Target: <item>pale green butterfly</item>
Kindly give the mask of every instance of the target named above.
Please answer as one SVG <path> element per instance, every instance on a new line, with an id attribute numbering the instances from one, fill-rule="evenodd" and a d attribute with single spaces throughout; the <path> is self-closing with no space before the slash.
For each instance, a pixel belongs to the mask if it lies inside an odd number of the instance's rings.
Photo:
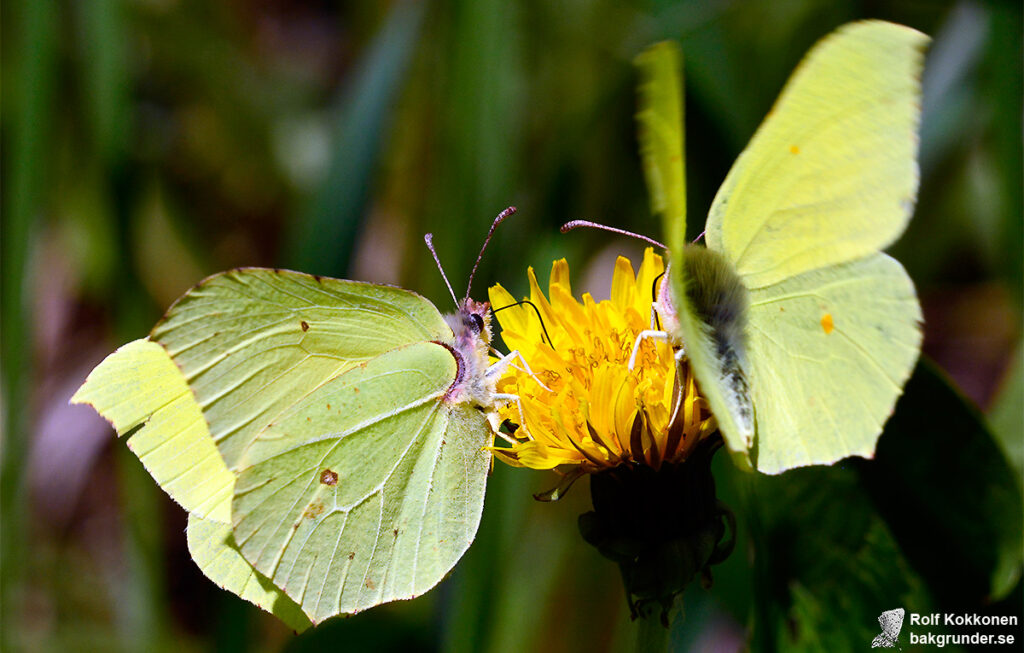
<path id="1" fill-rule="evenodd" d="M 869 457 L 920 352 L 922 315 L 911 280 L 898 262 L 879 251 L 901 235 L 912 213 L 918 182 L 916 157 L 920 102 L 920 74 L 927 37 L 912 29 L 876 20 L 848 24 L 817 44 L 798 67 L 769 114 L 727 176 L 712 204 L 706 226 L 706 247 L 686 245 L 680 53 L 673 44 L 657 44 L 637 58 L 642 77 L 638 118 L 642 157 L 654 212 L 662 215 L 671 269 L 659 286 L 656 307 L 663 324 L 643 335 L 672 341 L 692 367 L 727 444 L 742 464 L 770 474 L 810 464 L 829 464 L 851 455 Z"/>
<path id="2" fill-rule="evenodd" d="M 382 603 L 415 597 L 432 588 L 449 572 L 476 537 L 491 458 L 486 448 L 498 433 L 497 403 L 518 399 L 495 392 L 495 383 L 516 352 L 490 365 L 490 305 L 463 298 L 455 314 L 443 316 L 423 296 L 398 288 L 272 269 L 242 268 L 208 277 L 176 301 L 146 339 L 129 343 L 100 363 L 71 401 L 91 405 L 112 423 L 164 490 L 189 512 L 189 551 L 213 581 L 273 612 L 297 630 L 338 614 L 351 614 Z M 498 224 L 515 210 L 512 206 L 496 218 L 484 247 Z"/>

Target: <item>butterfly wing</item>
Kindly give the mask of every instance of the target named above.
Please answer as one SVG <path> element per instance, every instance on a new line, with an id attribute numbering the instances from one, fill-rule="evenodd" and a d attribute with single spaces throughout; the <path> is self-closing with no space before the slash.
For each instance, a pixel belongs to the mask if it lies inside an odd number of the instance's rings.
<path id="1" fill-rule="evenodd" d="M 162 345 L 180 368 L 208 423 L 211 434 L 229 469 L 234 469 L 257 434 L 281 412 L 332 378 L 391 349 L 415 342 L 450 339 L 453 334 L 433 305 L 419 295 L 399 288 L 320 277 L 283 270 L 244 268 L 225 272 L 206 279 L 179 299 L 152 331 L 149 339 Z"/>
<path id="2" fill-rule="evenodd" d="M 177 502 L 189 512 L 226 524 L 230 523 L 230 507 L 235 479 L 226 466 L 209 434 L 203 415 L 178 367 L 161 346 L 146 339 L 140 339 L 123 346 L 109 356 L 91 372 L 83 386 L 72 397 L 71 402 L 91 405 L 114 426 L 120 436 L 130 435 L 127 443 L 159 485 Z"/>
<path id="3" fill-rule="evenodd" d="M 190 555 L 206 576 L 217 585 L 272 613 L 298 633 L 310 627 L 310 621 L 297 605 L 263 575 L 258 573 L 242 556 L 234 542 L 230 524 L 202 518 L 190 512 L 186 531 L 188 547 Z"/>
<path id="4" fill-rule="evenodd" d="M 690 366 L 696 374 L 702 393 L 708 401 L 722 431 L 737 450 L 744 451 L 753 437 L 751 410 L 747 396 L 735 392 L 736 381 L 745 382 L 737 365 L 723 364 L 710 326 L 701 321 L 691 299 L 694 284 L 700 282 L 691 272 L 708 272 L 707 267 L 692 268 L 699 260 L 686 254 L 695 252 L 686 246 L 685 179 L 681 56 L 673 43 L 659 43 L 644 51 L 636 60 L 640 75 L 638 125 L 640 148 L 653 212 L 661 216 L 669 257 L 669 301 L 659 295 L 658 308 L 665 328 L 684 349 Z M 700 262 L 707 262 L 707 257 L 700 257 Z"/>
<path id="5" fill-rule="evenodd" d="M 190 513 L 187 532 L 190 553 L 201 570 L 218 585 L 271 612 L 295 630 L 302 631 L 310 625 L 309 620 L 296 605 L 244 560 L 231 539 L 230 512 L 235 477 L 226 467 L 213 442 L 202 414 L 179 369 L 161 346 L 145 338 L 123 345 L 95 368 L 72 399 L 72 403 L 89 404 L 110 421 L 120 436 L 128 435 L 127 444 L 162 488 Z"/>
<path id="6" fill-rule="evenodd" d="M 446 347 L 426 342 L 395 349 L 329 380 L 281 413 L 261 432 L 247 454 L 236 485 L 233 509 L 235 539 L 244 557 L 296 601 L 314 623 L 343 612 L 350 614 L 382 603 L 417 596 L 434 586 L 447 574 L 471 543 L 479 522 L 490 456 L 482 448 L 489 444 L 490 430 L 483 414 L 466 403 L 450 404 L 444 397 L 457 377 L 457 361 Z"/>
<path id="7" fill-rule="evenodd" d="M 904 231 L 914 205 L 918 183 L 917 151 L 920 110 L 920 73 L 928 37 L 912 29 L 878 20 L 847 24 L 817 44 L 799 65 L 766 119 L 733 166 L 715 198 L 707 222 L 707 247 L 727 255 L 750 290 L 770 285 L 810 270 L 865 257 L 892 243 Z"/>
<path id="8" fill-rule="evenodd" d="M 451 404 L 443 399 L 458 375 L 452 350 L 433 342 L 451 342 L 454 333 L 430 302 L 398 288 L 316 277 L 295 272 L 251 268 L 229 271 L 204 280 L 175 303 L 148 338 L 122 347 L 96 369 L 73 400 L 93 405 L 125 436 L 158 482 L 190 512 L 190 547 L 203 571 L 218 584 L 274 612 L 292 626 L 301 629 L 305 616 L 292 614 L 291 599 L 316 620 L 425 592 L 447 573 L 473 540 L 479 520 L 489 459 L 484 449 L 491 432 L 483 414 L 467 404 Z M 255 547 L 271 522 L 294 518 L 294 505 L 277 501 L 251 503 L 262 495 L 253 478 L 292 493 L 298 471 L 322 462 L 337 466 L 343 499 L 365 490 L 365 502 L 349 506 L 343 529 L 331 531 L 329 541 L 289 538 L 279 553 L 298 556 L 287 568 L 326 574 L 308 576 L 299 584 Z M 241 530 L 249 535 L 240 546 L 231 544 L 228 534 Z M 331 557 L 340 547 L 350 547 L 354 560 Z M 361 585 L 354 586 L 353 565 L 362 567 Z M 267 586 L 273 584 L 286 586 L 286 599 Z M 327 509 L 317 524 L 339 514 Z M 324 452 L 324 461 L 304 458 Z M 317 596 L 307 585 L 320 582 Z"/>
<path id="9" fill-rule="evenodd" d="M 637 119 L 640 150 L 653 212 L 662 216 L 669 251 L 681 251 L 685 244 L 686 218 L 685 175 L 681 57 L 678 46 L 672 42 L 662 42 L 651 46 L 635 59 L 640 75 Z"/>
<path id="10" fill-rule="evenodd" d="M 921 313 L 912 282 L 898 261 L 880 253 L 859 260 L 814 270 L 751 292 L 748 328 L 749 374 L 757 421 L 756 449 L 752 454 L 758 470 L 776 474 L 798 466 L 831 463 L 850 455 L 872 457 L 879 434 L 917 359 L 921 342 Z"/>
<path id="11" fill-rule="evenodd" d="M 927 37 L 911 29 L 877 20 L 843 26 L 812 49 L 789 81 L 778 102 L 734 166 L 715 199 L 707 223 L 708 248 L 726 255 L 750 292 L 746 374 L 750 381 L 756 420 L 755 464 L 759 470 L 776 473 L 798 465 L 829 463 L 849 455 L 869 456 L 917 357 L 920 344 L 920 309 L 911 283 L 899 263 L 876 253 L 903 232 L 913 207 L 918 181 L 916 157 L 920 102 L 920 73 Z M 750 447 L 725 430 L 725 437 L 733 451 Z"/>

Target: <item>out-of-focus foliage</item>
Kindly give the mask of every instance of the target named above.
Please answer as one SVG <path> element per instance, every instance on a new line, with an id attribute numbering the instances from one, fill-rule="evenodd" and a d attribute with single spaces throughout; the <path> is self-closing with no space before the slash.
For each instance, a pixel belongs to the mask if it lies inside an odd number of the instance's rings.
<path id="1" fill-rule="evenodd" d="M 528 263 L 545 273 L 553 256 L 567 256 L 574 267 L 594 263 L 584 286 L 607 297 L 611 254 L 639 255 L 640 245 L 599 233 L 557 234 L 562 221 L 584 217 L 660 237 L 647 203 L 634 132 L 634 55 L 658 38 L 678 39 L 686 56 L 688 210 L 692 238 L 699 232 L 712 196 L 800 57 L 817 39 L 848 20 L 872 16 L 910 25 L 935 37 L 925 69 L 919 206 L 907 232 L 892 250 L 918 286 L 925 312 L 925 350 L 984 412 L 1001 396 L 992 418 L 1007 455 L 1020 464 L 1021 382 L 1003 383 L 1022 330 L 1021 8 L 1018 3 L 727 2 L 574 2 L 208 3 L 195 0 L 100 0 L 76 3 L 24 0 L 5 5 L 2 63 L 2 234 L 1 245 L 3 411 L 0 648 L 7 650 L 577 650 L 619 648 L 631 638 L 624 596 L 613 566 L 587 547 L 576 531 L 576 517 L 590 506 L 583 486 L 555 505 L 534 503 L 529 495 L 557 484 L 555 476 L 498 467 L 490 479 L 481 533 L 450 579 L 425 597 L 332 622 L 295 639 L 280 623 L 209 584 L 187 557 L 184 514 L 165 498 L 98 416 L 66 402 L 90 368 L 117 345 L 145 334 L 171 301 L 204 275 L 236 265 L 281 265 L 413 288 L 444 307 L 447 293 L 420 238 L 431 230 L 447 272 L 458 289 L 494 214 L 511 203 L 521 211 L 500 229 L 477 274 L 476 296 L 496 280 L 518 295 Z M 883 511 L 876 514 L 864 475 L 839 467 L 771 479 L 782 488 L 751 494 L 748 482 L 719 460 L 719 490 L 741 518 L 737 552 L 717 573 L 713 590 L 687 590 L 685 618 L 676 621 L 672 641 L 681 651 L 742 644 L 752 623 L 755 645 L 794 641 L 813 648 L 815 633 L 762 632 L 755 625 L 795 623 L 769 611 L 785 605 L 797 623 L 828 623 L 839 602 L 896 593 L 886 604 L 843 604 L 851 620 L 869 618 L 936 587 L 928 565 Z M 800 568 L 790 577 L 764 577 L 764 561 L 789 539 L 842 562 L 877 574 L 847 593 L 828 585 L 833 567 Z M 946 483 L 967 498 L 1003 473 L 1001 457 L 986 455 L 972 473 L 950 473 Z M 993 542 L 955 541 L 994 575 Z M 992 609 L 1020 612 L 1020 584 Z M 804 538 L 794 527 L 821 526 Z"/>

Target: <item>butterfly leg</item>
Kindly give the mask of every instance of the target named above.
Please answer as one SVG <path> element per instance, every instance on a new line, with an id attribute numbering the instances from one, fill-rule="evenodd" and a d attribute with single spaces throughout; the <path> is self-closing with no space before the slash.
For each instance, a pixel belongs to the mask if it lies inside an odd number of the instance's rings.
<path id="1" fill-rule="evenodd" d="M 503 401 L 509 403 L 515 403 L 517 407 L 520 417 L 520 425 L 529 440 L 533 440 L 532 436 L 529 432 L 525 425 L 525 419 L 520 398 L 518 395 L 506 393 L 494 393 L 493 398 L 497 401 Z M 519 443 L 518 441 L 507 435 L 495 430 L 499 437 L 514 445 Z"/>
<path id="2" fill-rule="evenodd" d="M 650 330 L 644 330 L 637 335 L 632 353 L 628 365 L 629 370 L 632 371 L 635 365 L 636 358 L 641 344 L 645 338 L 648 338 L 665 342 L 669 341 L 669 335 L 666 331 Z"/>
<path id="3" fill-rule="evenodd" d="M 539 386 L 549 393 L 553 391 L 542 383 L 540 379 L 532 371 L 525 359 L 518 350 L 514 350 L 508 354 L 504 356 L 497 362 L 488 367 L 486 374 L 489 381 L 498 379 L 508 366 L 512 365 L 512 361 L 516 359 L 525 367 L 525 372 L 536 381 Z"/>

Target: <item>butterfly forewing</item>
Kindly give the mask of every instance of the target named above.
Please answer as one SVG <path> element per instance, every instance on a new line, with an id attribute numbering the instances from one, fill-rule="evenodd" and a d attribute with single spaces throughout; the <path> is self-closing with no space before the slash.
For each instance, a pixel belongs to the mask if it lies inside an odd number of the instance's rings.
<path id="1" fill-rule="evenodd" d="M 153 329 L 150 338 L 164 346 L 184 374 L 210 426 L 210 432 L 228 467 L 233 469 L 258 433 L 298 400 L 346 370 L 387 351 L 409 343 L 450 338 L 452 333 L 432 304 L 415 293 L 392 287 L 326 278 L 282 270 L 243 268 L 216 275 L 200 283 L 173 305 L 163 320 Z"/>
<path id="2" fill-rule="evenodd" d="M 89 404 L 112 424 L 120 436 L 129 434 L 128 445 L 164 491 L 188 511 L 226 524 L 230 522 L 230 506 L 234 477 L 227 468 L 210 437 L 206 421 L 180 371 L 162 347 L 146 338 L 126 344 L 110 355 L 92 371 L 84 384 L 72 397 L 71 402 Z"/>
<path id="3" fill-rule="evenodd" d="M 636 58 L 635 63 L 640 68 L 639 108 L 636 116 L 640 149 L 653 212 L 662 216 L 665 223 L 671 225 L 671 229 L 665 229 L 670 249 L 681 248 L 685 242 L 686 212 L 684 134 L 681 55 L 676 44 L 663 41 L 649 48 Z"/>
<path id="4" fill-rule="evenodd" d="M 733 166 L 713 202 L 707 222 L 707 247 L 726 254 L 750 289 L 775 283 L 806 271 L 867 256 L 891 243 L 903 232 L 913 209 L 918 184 L 917 131 L 920 115 L 920 74 L 928 37 L 912 29 L 878 20 L 845 25 L 813 48 L 790 79 L 771 112 Z"/>

